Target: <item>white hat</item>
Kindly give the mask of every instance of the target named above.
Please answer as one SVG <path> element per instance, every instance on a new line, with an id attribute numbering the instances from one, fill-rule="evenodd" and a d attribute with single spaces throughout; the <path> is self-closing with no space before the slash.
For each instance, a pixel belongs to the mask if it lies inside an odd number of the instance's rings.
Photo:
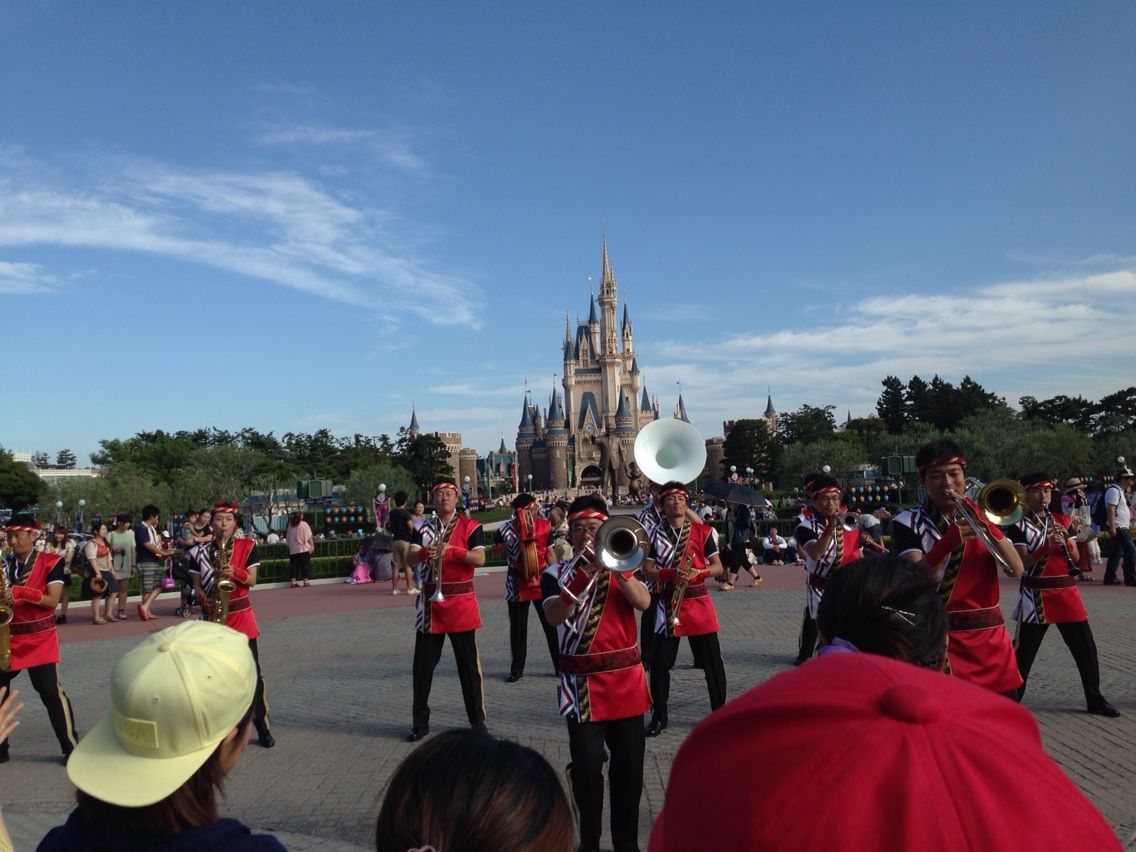
<path id="1" fill-rule="evenodd" d="M 121 657 L 113 668 L 111 680 L 111 709 L 80 742 L 68 759 L 67 774 L 76 787 L 101 801 L 124 807 L 141 807 L 161 801 L 185 783 L 207 760 L 219 744 L 244 717 L 252 702 L 256 680 L 255 665 L 246 636 L 225 626 L 203 621 L 187 621 L 152 635 Z"/>

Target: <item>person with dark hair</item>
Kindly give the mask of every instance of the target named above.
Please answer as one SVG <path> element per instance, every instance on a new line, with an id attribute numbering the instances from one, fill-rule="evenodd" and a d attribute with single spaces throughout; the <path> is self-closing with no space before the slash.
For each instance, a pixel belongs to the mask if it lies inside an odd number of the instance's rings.
<path id="1" fill-rule="evenodd" d="M 406 490 L 399 490 L 394 495 L 395 508 L 390 512 L 389 525 L 393 540 L 391 583 L 391 595 L 399 595 L 398 583 L 400 574 L 404 575 L 407 594 L 418 594 L 420 590 L 415 585 L 412 573 L 412 568 L 409 558 L 409 553 L 415 530 L 412 515 L 406 508 L 408 497 Z"/>
<path id="2" fill-rule="evenodd" d="M 894 554 L 920 565 L 938 585 L 939 593 L 948 614 L 948 667 L 953 675 L 1016 699 L 1022 683 L 1012 646 L 999 605 L 998 565 L 987 546 L 959 512 L 958 505 L 965 500 L 973 517 L 984 524 L 984 533 L 1014 577 L 1022 575 L 1022 562 L 1015 548 L 998 527 L 985 521 L 978 506 L 966 496 L 966 460 L 959 445 L 945 438 L 921 446 L 915 457 L 917 472 L 928 497 L 922 505 L 896 515 L 891 522 L 891 543 Z"/>
<path id="3" fill-rule="evenodd" d="M 689 492 L 681 482 L 667 482 L 661 491 L 664 519 L 652 535 L 643 571 L 644 577 L 658 583 L 659 597 L 655 612 L 653 628 L 655 633 L 650 670 L 650 686 L 653 705 L 652 717 L 645 731 L 647 737 L 657 736 L 669 725 L 668 706 L 670 687 L 670 672 L 676 661 L 681 636 L 686 636 L 696 659 L 702 661 L 712 712 L 726 701 L 726 679 L 718 636 L 719 625 L 714 607 L 705 587 L 707 579 L 721 574 L 723 570 L 709 525 L 692 521 L 687 516 Z"/>
<path id="4" fill-rule="evenodd" d="M 228 599 L 228 611 L 223 623 L 245 636 L 255 664 L 256 675 L 252 719 L 258 734 L 258 745 L 270 749 L 277 743 L 270 731 L 265 683 L 259 661 L 258 640 L 260 633 L 249 594 L 250 588 L 256 584 L 260 560 L 255 539 L 236 537 L 238 505 L 231 502 L 217 501 L 211 511 L 211 524 L 214 537 L 212 542 L 194 547 L 188 552 L 189 573 L 197 598 L 201 603 L 205 619 L 211 621 L 220 618 L 217 609 L 220 604 L 219 581 L 228 580 L 234 585 Z"/>
<path id="5" fill-rule="evenodd" d="M 642 715 L 649 706 L 649 695 L 636 641 L 636 610 L 643 611 L 650 605 L 650 592 L 631 572 L 624 573 L 605 570 L 594 554 L 584 555 L 608 516 L 607 503 L 598 495 L 583 495 L 569 506 L 569 539 L 575 554 L 573 560 L 548 567 L 542 578 L 543 607 L 550 623 L 558 628 L 561 715 L 566 716 L 571 760 L 568 771 L 580 824 L 580 850 L 598 850 L 602 832 L 604 746 L 610 751 L 609 777 L 612 839 L 615 851 L 637 850 L 639 807 L 642 792 L 645 743 Z"/>
<path id="6" fill-rule="evenodd" d="M 921 569 L 904 559 L 889 555 L 861 558 L 847 565 L 831 577 L 821 600 L 816 621 L 822 645 L 820 655 L 842 651 L 856 651 L 882 655 L 941 672 L 945 664 L 947 644 L 947 617 L 935 583 Z"/>
<path id="7" fill-rule="evenodd" d="M 90 527 L 91 536 L 85 546 L 85 554 L 87 562 L 87 574 L 83 579 L 80 600 L 91 600 L 91 610 L 93 623 L 97 625 L 111 623 L 116 620 L 112 611 L 113 595 L 117 594 L 118 589 L 114 576 L 111 550 L 107 537 L 107 525 L 102 520 L 95 520 Z M 107 596 L 105 606 L 103 604 L 103 595 Z"/>
<path id="8" fill-rule="evenodd" d="M 506 554 L 508 563 L 504 595 L 507 606 L 510 629 L 511 664 L 507 682 L 514 683 L 522 678 L 527 658 L 527 628 L 530 603 L 535 607 L 548 647 L 554 671 L 558 674 L 558 652 L 555 631 L 547 621 L 541 603 L 541 576 L 545 568 L 555 563 L 552 541 L 552 527 L 549 521 L 539 517 L 536 499 L 532 494 L 522 493 L 510 503 L 515 516 L 500 525 L 494 537 L 493 548 L 494 555 Z"/>
<path id="9" fill-rule="evenodd" d="M 10 551 L 1 562 L 5 583 L 0 602 L 12 612 L 12 619 L 8 627 L 10 658 L 7 666 L 0 667 L 0 688 L 8 692 L 13 679 L 24 669 L 43 703 L 65 760 L 74 749 L 77 739 L 71 705 L 59 681 L 60 646 L 53 614 L 64 588 L 63 560 L 61 555 L 36 551 L 34 545 L 42 525 L 29 514 L 18 514 L 11 517 L 6 530 Z M 0 743 L 0 764 L 9 761 L 9 744 L 6 736 Z"/>
<path id="10" fill-rule="evenodd" d="M 75 550 L 75 544 L 70 538 L 66 527 L 58 523 L 53 526 L 50 538 L 46 541 L 43 548 L 44 552 L 58 555 L 63 558 L 64 581 L 59 608 L 59 613 L 55 618 L 57 624 L 67 623 L 66 617 L 72 585 L 71 578 L 71 564 Z"/>
<path id="11" fill-rule="evenodd" d="M 644 666 L 649 669 L 654 638 L 654 614 L 658 601 L 658 586 L 656 582 L 644 580 L 650 595 L 650 606 L 642 612 L 640 617 L 639 644 L 641 656 Z M 655 530 L 664 520 L 659 492 L 660 484 L 647 479 L 647 503 L 635 514 L 635 518 L 643 525 L 648 541 L 649 541 Z"/>
<path id="12" fill-rule="evenodd" d="M 1023 682 L 1017 695 L 1021 700 L 1034 660 L 1050 624 L 1056 625 L 1078 668 L 1089 713 L 1114 718 L 1120 714 L 1101 694 L 1098 653 L 1076 579 L 1077 542 L 1067 516 L 1048 511 L 1056 482 L 1044 472 L 1026 474 L 1019 480 L 1026 493 L 1026 507 L 1022 518 L 1008 530 L 1008 536 L 1018 550 L 1025 568 L 1021 581 L 1020 596 L 1012 617 L 1019 622 L 1016 652 L 1017 666 Z"/>
<path id="13" fill-rule="evenodd" d="M 302 581 L 304 587 L 310 587 L 310 573 L 311 557 L 314 550 L 314 541 L 310 525 L 304 520 L 302 512 L 296 510 L 290 515 L 289 524 L 285 533 L 285 538 L 289 551 L 289 563 L 290 587 L 295 588 L 300 585 L 297 578 Z"/>
<path id="14" fill-rule="evenodd" d="M 812 511 L 802 516 L 794 532 L 799 552 L 804 555 L 806 574 L 806 604 L 801 627 L 798 653 L 794 664 L 799 665 L 811 657 L 816 647 L 817 637 L 816 617 L 827 583 L 846 565 L 861 557 L 862 549 L 862 535 L 858 525 L 844 524 L 845 514 L 841 501 L 842 490 L 839 480 L 825 472 L 809 475 L 805 488 L 806 493 L 811 495 Z"/>
<path id="15" fill-rule="evenodd" d="M 157 849 L 172 852 L 209 849 L 215 852 L 283 852 L 285 847 L 270 835 L 254 835 L 237 820 L 220 818 L 217 802 L 225 777 L 241 759 L 251 731 L 252 704 L 257 681 L 256 665 L 244 636 L 224 626 L 202 621 L 186 621 L 147 637 L 116 662 L 111 678 L 111 709 L 79 743 L 68 763 L 67 774 L 76 788 L 77 807 L 64 824 L 51 830 L 39 844 L 39 852 L 92 852 L 109 849 Z"/>
<path id="16" fill-rule="evenodd" d="M 1120 457 L 1122 466 L 1117 472 L 1114 483 L 1107 486 L 1101 499 L 1105 502 L 1105 520 L 1104 529 L 1109 535 L 1109 554 L 1102 583 L 1109 586 L 1118 584 L 1117 569 L 1123 563 L 1124 585 L 1136 587 L 1136 546 L 1133 542 L 1131 531 L 1132 516 L 1130 498 L 1136 477 L 1131 469 L 1123 465 L 1124 459 Z"/>
<path id="17" fill-rule="evenodd" d="M 750 549 L 754 532 L 754 514 L 749 506 L 739 503 L 735 508 L 731 526 L 730 539 L 724 565 L 722 590 L 726 591 L 733 590 L 737 579 L 743 570 L 752 576 L 750 589 L 759 585 L 764 581 L 756 567 L 752 567 L 750 561 Z"/>
<path id="18" fill-rule="evenodd" d="M 117 587 L 117 618 L 125 621 L 129 582 L 135 570 L 136 552 L 136 542 L 132 528 L 133 522 L 131 516 L 126 514 L 118 514 L 115 519 L 116 529 L 109 534 L 108 539 L 112 556 L 112 568 Z M 108 612 L 112 606 L 108 598 Z"/>
<path id="19" fill-rule="evenodd" d="M 158 527 L 159 508 L 154 505 L 148 505 L 142 508 L 142 522 L 135 526 L 136 556 L 141 582 L 142 599 L 137 608 L 139 618 L 144 621 L 152 620 L 162 617 L 152 614 L 150 608 L 161 592 L 161 579 L 164 573 L 163 563 L 166 558 L 174 555 L 174 550 L 162 548 L 161 533 Z"/>
<path id="20" fill-rule="evenodd" d="M 468 721 L 473 730 L 485 731 L 485 714 L 482 676 L 476 636 L 481 620 L 473 580 L 475 570 L 486 562 L 482 525 L 457 512 L 459 493 L 457 485 L 450 479 L 440 479 L 433 486 L 432 499 L 437 515 L 418 530 L 412 561 L 416 561 L 415 578 L 422 593 L 416 597 L 416 627 L 412 682 L 413 693 L 412 726 L 407 739 L 412 743 L 428 735 L 430 716 L 429 700 L 434 671 L 440 659 L 445 638 L 450 637 Z"/>
<path id="21" fill-rule="evenodd" d="M 464 852 L 569 852 L 573 847 L 574 834 L 571 811 L 557 775 L 544 757 L 529 747 L 474 731 L 456 730 L 443 733 L 406 756 L 389 780 L 378 817 L 375 837 L 377 852 L 406 852 L 413 849 L 460 850 Z"/>

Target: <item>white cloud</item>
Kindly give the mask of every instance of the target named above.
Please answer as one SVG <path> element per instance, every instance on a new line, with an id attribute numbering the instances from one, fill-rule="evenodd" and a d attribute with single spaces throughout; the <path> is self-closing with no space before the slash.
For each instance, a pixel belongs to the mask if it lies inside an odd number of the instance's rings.
<path id="1" fill-rule="evenodd" d="M 326 146 L 343 145 L 360 146 L 381 162 L 398 170 L 426 175 L 430 170 L 427 160 L 413 150 L 414 140 L 412 130 L 404 127 L 393 127 L 380 129 L 346 128 L 309 124 L 273 125 L 259 135 L 258 140 L 262 145 L 275 146 Z"/>
<path id="2" fill-rule="evenodd" d="M 25 295 L 50 291 L 58 285 L 58 280 L 53 276 L 46 274 L 40 265 L 32 263 L 20 263 L 4 261 L 0 261 L 0 295 Z"/>
<path id="3" fill-rule="evenodd" d="M 436 324 L 480 327 L 480 290 L 463 276 L 435 269 L 393 230 L 397 217 L 387 211 L 352 202 L 308 177 L 289 171 L 193 171 L 144 160 L 96 170 L 97 182 L 80 187 L 58 187 L 59 180 L 43 177 L 43 169 L 7 169 L 0 157 L 0 245 L 17 247 L 60 246 L 146 253 L 209 266 L 367 309 L 374 305 L 386 316 L 411 314 Z M 423 306 L 447 304 L 444 313 Z"/>

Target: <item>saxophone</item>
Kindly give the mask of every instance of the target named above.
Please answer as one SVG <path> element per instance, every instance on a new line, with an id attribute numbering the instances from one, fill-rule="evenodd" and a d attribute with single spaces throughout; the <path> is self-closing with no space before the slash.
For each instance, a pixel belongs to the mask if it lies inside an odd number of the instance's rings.
<path id="1" fill-rule="evenodd" d="M 5 603 L 0 602 L 0 670 L 9 672 L 11 664 L 10 625 L 14 616 L 13 609 Z M 0 561 L 0 599 L 6 598 L 9 590 L 7 561 Z"/>
<path id="2" fill-rule="evenodd" d="M 227 623 L 230 598 L 236 587 L 235 583 L 223 575 L 229 570 L 232 544 L 232 538 L 217 542 L 216 549 L 217 560 L 214 569 L 219 578 L 214 583 L 215 597 L 212 598 L 212 622 L 223 625 Z"/>
<path id="3" fill-rule="evenodd" d="M 679 612 L 687 590 L 693 565 L 693 555 L 691 551 L 690 539 L 688 534 L 686 547 L 680 557 L 679 563 L 671 599 L 671 614 L 668 620 L 671 630 L 680 625 Z"/>

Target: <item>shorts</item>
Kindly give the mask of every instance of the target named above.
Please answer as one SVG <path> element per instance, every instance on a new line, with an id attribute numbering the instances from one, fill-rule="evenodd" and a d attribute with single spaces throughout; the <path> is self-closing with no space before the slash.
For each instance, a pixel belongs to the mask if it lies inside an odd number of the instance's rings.
<path id="1" fill-rule="evenodd" d="M 140 562 L 137 566 L 141 579 L 141 589 L 143 594 L 161 589 L 161 580 L 165 573 L 165 570 L 161 564 L 150 562 Z"/>
<path id="2" fill-rule="evenodd" d="M 396 575 L 401 572 L 410 568 L 408 558 L 410 541 L 396 540 L 393 543 L 393 569 Z"/>

